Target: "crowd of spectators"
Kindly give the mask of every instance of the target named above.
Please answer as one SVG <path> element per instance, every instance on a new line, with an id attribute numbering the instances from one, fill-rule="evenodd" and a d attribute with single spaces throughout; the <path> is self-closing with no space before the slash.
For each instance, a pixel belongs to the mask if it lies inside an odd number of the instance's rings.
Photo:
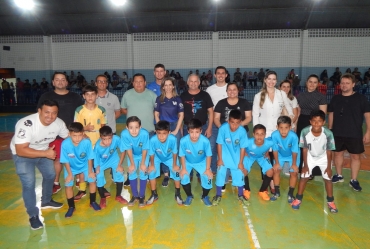
<path id="1" fill-rule="evenodd" d="M 43 77 L 39 83 L 35 78 L 30 82 L 27 78 L 23 81 L 17 77 L 15 85 L 3 79 L 0 90 L 0 105 L 35 105 L 42 94 L 53 89 L 53 86 Z M 237 84 L 239 92 L 239 96 L 245 96 L 245 89 L 259 89 L 262 85 L 265 74 L 270 70 L 261 68 L 259 72 L 255 71 L 245 71 L 242 73 L 238 67 L 235 72 L 231 74 L 227 71 L 226 83 L 233 82 Z M 330 77 L 326 69 L 321 72 L 319 76 L 320 81 L 317 90 L 327 96 L 329 88 L 333 95 L 340 94 L 339 80 L 342 74 L 338 66 Z M 109 89 L 119 91 L 123 91 L 121 95 L 127 90 L 132 89 L 132 80 L 125 71 L 120 75 L 114 70 L 111 75 L 106 70 L 104 73 L 108 79 Z M 85 77 L 79 72 L 70 71 L 70 73 L 64 72 L 69 83 L 68 87 L 71 91 L 78 92 L 85 86 L 89 84 L 95 85 L 94 80 L 87 81 Z M 370 67 L 363 75 L 356 66 L 353 71 L 348 67 L 345 72 L 353 74 L 356 79 L 355 91 L 365 94 L 369 85 L 370 77 Z M 187 86 L 186 82 L 188 75 L 193 74 L 191 69 L 184 79 L 180 72 L 173 70 L 166 70 L 166 77 L 171 77 L 174 81 L 179 94 L 187 90 Z M 199 76 L 201 82 L 200 86 L 203 91 L 214 83 L 214 76 L 211 70 L 200 73 L 197 68 L 194 73 Z M 293 94 L 297 96 L 303 90 L 304 86 L 300 86 L 300 79 L 293 68 L 288 73 L 285 79 L 291 81 L 293 88 Z"/>

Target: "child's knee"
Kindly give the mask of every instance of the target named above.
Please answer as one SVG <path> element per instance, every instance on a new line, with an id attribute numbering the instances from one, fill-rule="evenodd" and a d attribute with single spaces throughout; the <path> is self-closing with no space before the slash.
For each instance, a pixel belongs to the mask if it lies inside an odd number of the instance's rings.
<path id="1" fill-rule="evenodd" d="M 265 174 L 266 175 L 269 177 L 272 177 L 274 173 L 272 168 L 268 170 L 267 170 Z"/>

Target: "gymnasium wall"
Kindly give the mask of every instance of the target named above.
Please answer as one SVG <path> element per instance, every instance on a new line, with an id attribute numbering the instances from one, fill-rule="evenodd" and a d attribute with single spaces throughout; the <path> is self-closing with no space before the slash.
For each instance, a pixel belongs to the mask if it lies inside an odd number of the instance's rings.
<path id="1" fill-rule="evenodd" d="M 199 69 L 200 73 L 212 70 L 219 65 L 225 65 L 232 75 L 238 66 L 243 71 L 258 71 L 260 67 L 277 71 L 279 80 L 283 79 L 293 67 L 302 80 L 312 73 L 320 74 L 326 68 L 330 77 L 337 65 L 343 73 L 348 66 L 352 69 L 358 66 L 360 72 L 364 73 L 370 65 L 370 29 L 317 29 L 313 30 L 261 30 L 205 32 L 151 33 L 121 34 L 86 34 L 42 36 L 0 36 L 0 68 L 16 68 L 16 77 L 41 80 L 42 76 L 49 79 L 54 70 L 70 72 L 72 69 L 76 74 L 79 70 L 89 82 L 98 74 L 107 71 L 111 74 L 114 69 L 120 76 L 124 70 L 131 76 L 135 73 L 140 72 L 146 75 L 148 83 L 154 80 L 153 71 L 154 64 L 163 63 L 169 71 L 173 69 L 186 77 L 189 71 Z M 10 51 L 2 50 L 3 46 L 10 46 Z"/>

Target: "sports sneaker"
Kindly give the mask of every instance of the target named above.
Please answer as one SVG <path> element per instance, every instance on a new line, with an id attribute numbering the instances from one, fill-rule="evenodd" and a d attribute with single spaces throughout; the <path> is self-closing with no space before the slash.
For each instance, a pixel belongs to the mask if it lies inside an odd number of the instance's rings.
<path id="1" fill-rule="evenodd" d="M 127 178 L 123 185 L 127 187 L 130 186 L 130 182 L 128 178 Z"/>
<path id="2" fill-rule="evenodd" d="M 250 191 L 248 190 L 244 190 L 243 192 L 243 196 L 248 200 L 250 199 Z"/>
<path id="3" fill-rule="evenodd" d="M 217 196 L 217 195 L 213 197 L 212 201 L 212 205 L 215 206 L 219 205 L 219 204 L 221 201 L 222 197 L 221 196 Z"/>
<path id="4" fill-rule="evenodd" d="M 86 196 L 86 191 L 78 191 L 78 192 L 74 197 L 74 201 L 78 201 L 85 196 Z"/>
<path id="5" fill-rule="evenodd" d="M 139 202 L 139 197 L 134 197 L 134 195 L 128 203 L 128 206 L 134 206 L 134 205 L 138 200 Z"/>
<path id="6" fill-rule="evenodd" d="M 183 206 L 190 206 L 192 202 L 193 198 L 193 196 L 188 196 L 183 204 L 185 205 Z"/>
<path id="7" fill-rule="evenodd" d="M 154 195 L 152 194 L 146 203 L 146 205 L 151 205 L 156 201 L 157 201 L 159 197 L 157 196 L 159 195 Z"/>
<path id="8" fill-rule="evenodd" d="M 244 194 L 243 196 L 239 196 L 238 199 L 242 204 L 244 206 L 248 206 L 249 204 L 249 203 L 248 199 L 244 197 Z"/>
<path id="9" fill-rule="evenodd" d="M 96 211 L 100 211 L 101 209 L 101 208 L 96 202 L 92 202 L 91 204 L 90 202 L 90 207 L 94 209 Z"/>
<path id="10" fill-rule="evenodd" d="M 103 187 L 104 195 L 107 199 L 108 198 L 112 196 L 111 195 L 109 191 L 108 191 L 104 188 Z"/>
<path id="11" fill-rule="evenodd" d="M 349 186 L 350 186 L 356 191 L 361 191 L 362 189 L 362 188 L 357 180 L 352 180 L 349 182 Z"/>
<path id="12" fill-rule="evenodd" d="M 169 179 L 169 177 L 167 176 L 165 176 L 162 182 L 162 187 L 168 187 Z"/>
<path id="13" fill-rule="evenodd" d="M 105 209 L 106 207 L 106 198 L 101 198 L 100 200 L 100 204 L 99 204 L 101 209 Z"/>
<path id="14" fill-rule="evenodd" d="M 53 187 L 53 194 L 54 194 L 58 193 L 61 189 L 61 188 L 60 184 L 54 184 Z"/>
<path id="15" fill-rule="evenodd" d="M 38 216 L 34 216 L 29 219 L 30 225 L 32 230 L 37 230 L 43 228 L 43 225 Z"/>
<path id="16" fill-rule="evenodd" d="M 270 197 L 270 201 L 276 201 L 280 196 L 280 194 L 276 193 Z"/>
<path id="17" fill-rule="evenodd" d="M 175 195 L 175 199 L 178 205 L 183 205 L 183 201 L 181 195 Z"/>
<path id="18" fill-rule="evenodd" d="M 69 207 L 69 208 L 66 214 L 65 213 L 65 218 L 71 218 L 75 210 L 75 207 Z"/>
<path id="19" fill-rule="evenodd" d="M 264 192 L 259 192 L 259 195 L 263 200 L 268 201 L 270 200 L 270 198 L 267 191 L 262 191 Z"/>
<path id="20" fill-rule="evenodd" d="M 226 192 L 226 185 L 223 185 L 221 191 L 222 192 Z"/>
<path id="21" fill-rule="evenodd" d="M 292 202 L 296 199 L 292 196 L 288 196 L 288 203 L 291 204 L 292 204 Z"/>
<path id="22" fill-rule="evenodd" d="M 331 213 L 337 213 L 338 212 L 338 208 L 337 210 L 336 206 L 334 202 L 327 202 L 328 207 Z"/>
<path id="23" fill-rule="evenodd" d="M 344 182 L 344 180 L 343 176 L 337 174 L 333 176 L 332 179 L 332 183 Z"/>
<path id="24" fill-rule="evenodd" d="M 206 207 L 211 207 L 212 205 L 211 201 L 209 200 L 209 196 L 204 196 L 206 197 L 202 198 L 202 200 Z"/>
<path id="25" fill-rule="evenodd" d="M 301 202 L 300 200 L 296 199 L 292 202 L 292 204 L 291 205 L 294 210 L 298 210 L 300 208 Z"/>
<path id="26" fill-rule="evenodd" d="M 127 205 L 128 203 L 128 201 L 121 196 L 117 196 L 116 195 L 115 200 L 121 203 L 122 204 Z"/>
<path id="27" fill-rule="evenodd" d="M 50 209 L 48 208 L 54 209 L 58 209 L 62 207 L 64 205 L 61 203 L 57 202 L 52 199 L 47 203 L 43 204 L 41 204 L 41 209 Z"/>
<path id="28" fill-rule="evenodd" d="M 145 205 L 145 197 L 139 197 L 139 206 L 138 204 L 139 208 L 145 207 L 146 203 Z"/>

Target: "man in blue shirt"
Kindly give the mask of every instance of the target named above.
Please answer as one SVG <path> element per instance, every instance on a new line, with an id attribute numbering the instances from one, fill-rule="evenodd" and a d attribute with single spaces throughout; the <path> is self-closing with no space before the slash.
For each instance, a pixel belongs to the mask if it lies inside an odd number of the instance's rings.
<path id="1" fill-rule="evenodd" d="M 155 81 L 154 81 L 147 85 L 147 89 L 151 90 L 158 96 L 162 95 L 161 94 L 161 89 L 160 89 L 162 81 L 164 78 L 166 74 L 165 66 L 162 64 L 156 64 L 154 68 L 154 71 Z"/>

